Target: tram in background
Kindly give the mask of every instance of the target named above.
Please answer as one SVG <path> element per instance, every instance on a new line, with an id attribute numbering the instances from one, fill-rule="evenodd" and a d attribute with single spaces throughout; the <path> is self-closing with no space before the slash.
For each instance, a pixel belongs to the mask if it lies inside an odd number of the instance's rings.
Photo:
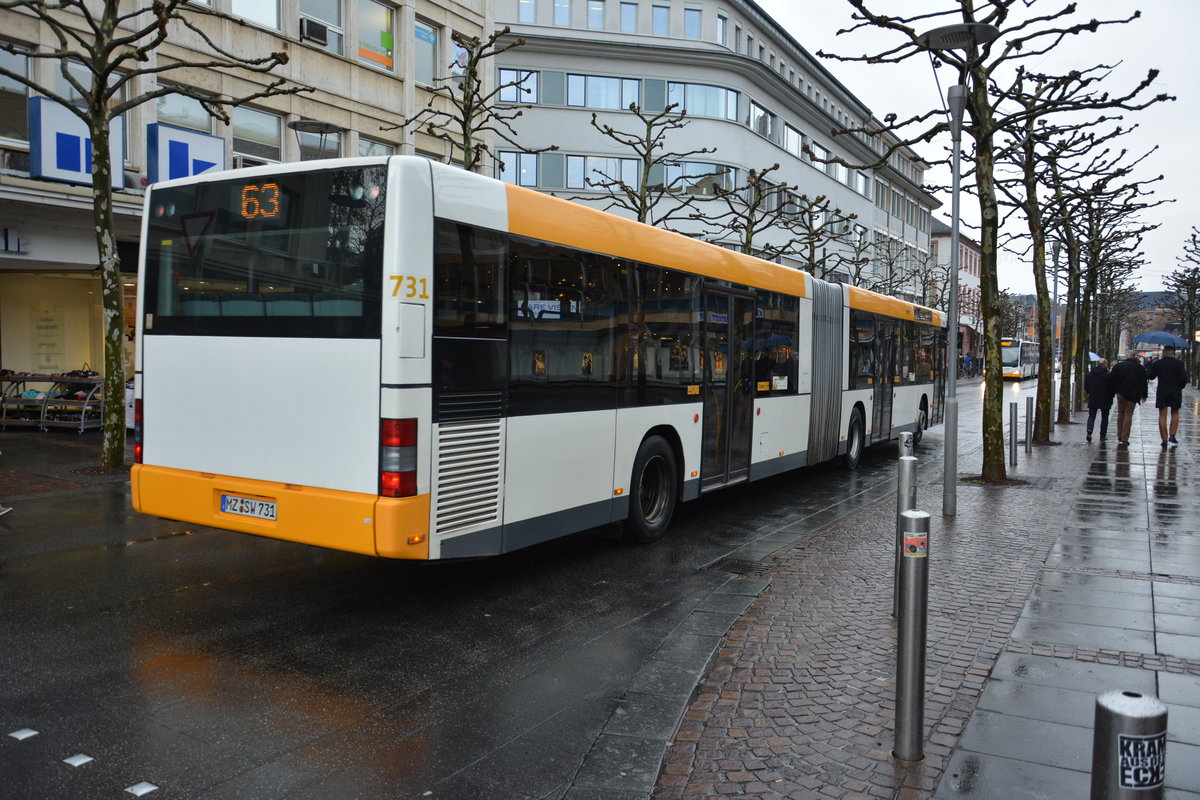
<path id="1" fill-rule="evenodd" d="M 1039 343 L 1031 340 L 1001 339 L 1001 359 L 1004 378 L 1021 380 L 1036 377 L 1038 368 L 1039 356 Z"/>
<path id="2" fill-rule="evenodd" d="M 677 501 L 835 458 L 854 468 L 865 447 L 942 420 L 946 319 L 937 311 L 865 291 L 421 158 L 398 156 L 267 166 L 155 184 L 146 196 L 138 295 L 134 507 L 144 513 L 317 546 L 393 558 L 438 559 L 498 554 L 603 524 L 622 521 L 631 540 L 650 541 L 664 535 Z"/>

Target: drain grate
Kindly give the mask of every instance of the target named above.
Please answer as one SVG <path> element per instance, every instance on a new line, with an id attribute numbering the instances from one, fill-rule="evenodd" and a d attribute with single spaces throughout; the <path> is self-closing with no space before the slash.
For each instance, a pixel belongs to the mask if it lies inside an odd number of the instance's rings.
<path id="1" fill-rule="evenodd" d="M 763 575 L 771 569 L 774 564 L 744 559 L 724 558 L 713 563 L 708 569 L 740 575 Z"/>

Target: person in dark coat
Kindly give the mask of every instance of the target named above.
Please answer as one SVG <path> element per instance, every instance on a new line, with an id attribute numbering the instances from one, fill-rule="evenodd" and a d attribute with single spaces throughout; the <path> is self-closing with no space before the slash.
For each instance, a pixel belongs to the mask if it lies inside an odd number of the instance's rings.
<path id="1" fill-rule="evenodd" d="M 1100 418 L 1100 430 L 1099 437 L 1102 442 L 1106 440 L 1108 421 L 1108 415 L 1114 399 L 1114 393 L 1110 373 L 1107 367 L 1107 359 L 1100 359 L 1085 378 L 1084 387 L 1088 397 L 1087 441 L 1091 442 L 1096 417 L 1099 412 Z"/>
<path id="2" fill-rule="evenodd" d="M 1133 413 L 1137 405 L 1143 402 L 1148 396 L 1148 378 L 1145 368 L 1138 362 L 1136 352 L 1130 351 L 1123 360 L 1114 366 L 1110 374 L 1118 408 L 1117 421 L 1119 448 L 1128 448 Z"/>
<path id="3" fill-rule="evenodd" d="M 1174 357 L 1175 347 L 1165 347 L 1161 358 L 1152 365 L 1148 373 L 1148 378 L 1152 380 L 1157 379 L 1156 398 L 1156 406 L 1159 411 L 1159 427 L 1162 449 L 1167 450 L 1168 443 L 1178 445 L 1176 434 L 1179 424 L 1179 411 L 1182 404 L 1182 392 L 1189 382 L 1189 377 L 1185 366 L 1182 361 Z M 1170 423 L 1168 428 L 1168 408 L 1170 412 Z"/>

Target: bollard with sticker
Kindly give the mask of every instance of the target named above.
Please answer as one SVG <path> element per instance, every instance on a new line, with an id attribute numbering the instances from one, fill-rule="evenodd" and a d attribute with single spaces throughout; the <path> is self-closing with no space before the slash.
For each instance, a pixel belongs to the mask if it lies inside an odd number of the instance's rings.
<path id="1" fill-rule="evenodd" d="M 1157 698 L 1130 691 L 1111 691 L 1099 696 L 1096 701 L 1093 749 L 1091 800 L 1161 800 L 1165 781 L 1166 755 L 1167 709 Z"/>
<path id="2" fill-rule="evenodd" d="M 897 629 L 897 665 L 894 755 L 897 759 L 911 762 L 923 760 L 924 705 L 928 587 L 928 564 L 930 515 L 924 511 L 910 510 L 902 513 L 902 524 L 900 590 L 900 610 Z"/>

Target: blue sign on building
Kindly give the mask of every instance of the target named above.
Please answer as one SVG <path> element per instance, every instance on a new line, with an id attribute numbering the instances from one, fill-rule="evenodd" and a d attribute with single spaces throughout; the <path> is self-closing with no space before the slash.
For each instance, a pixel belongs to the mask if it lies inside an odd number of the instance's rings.
<path id="1" fill-rule="evenodd" d="M 196 175 L 213 169 L 224 170 L 226 162 L 226 141 L 222 138 L 161 123 L 152 123 L 147 126 L 148 159 L 147 168 L 147 178 L 150 183 Z"/>
<path id="2" fill-rule="evenodd" d="M 92 141 L 86 124 L 71 111 L 46 97 L 29 97 L 30 157 L 30 177 L 91 186 L 92 180 Z M 112 123 L 109 133 L 112 186 L 115 190 L 125 187 L 124 169 L 125 137 L 124 118 L 116 118 Z"/>

